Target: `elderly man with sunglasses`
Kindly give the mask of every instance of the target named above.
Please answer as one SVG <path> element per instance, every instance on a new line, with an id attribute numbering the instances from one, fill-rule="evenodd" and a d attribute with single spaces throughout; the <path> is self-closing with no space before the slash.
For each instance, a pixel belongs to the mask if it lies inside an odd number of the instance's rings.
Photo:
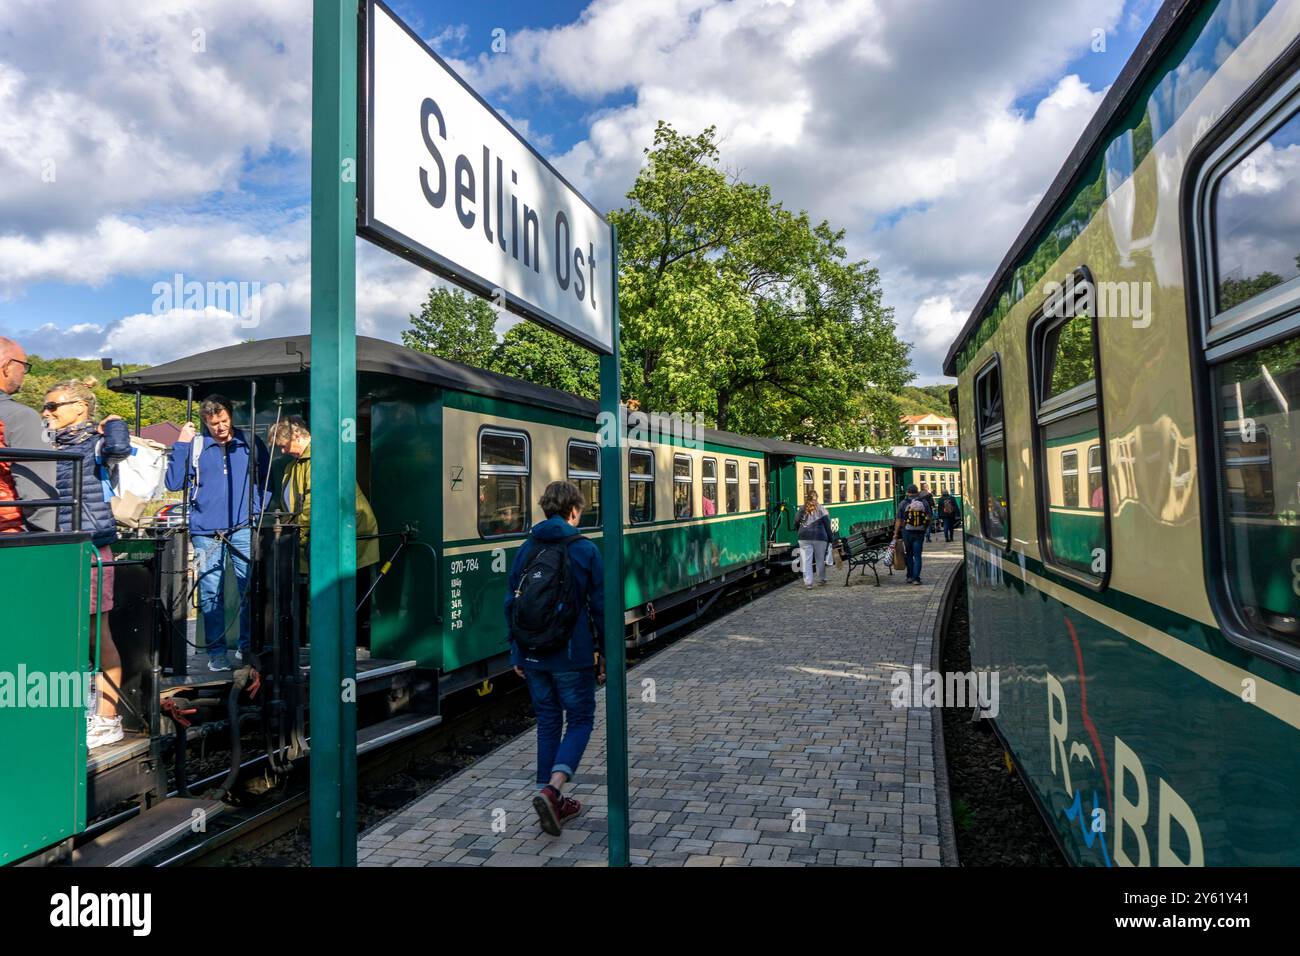
<path id="1" fill-rule="evenodd" d="M 11 450 L 22 449 L 51 450 L 44 425 L 38 413 L 13 399 L 31 368 L 24 350 L 13 340 L 0 336 L 0 421 L 4 424 L 5 444 Z M 55 485 L 56 462 L 14 464 L 12 471 L 19 499 L 47 499 L 57 497 Z M 25 524 L 28 531 L 55 531 L 56 515 L 53 508 L 24 508 Z"/>

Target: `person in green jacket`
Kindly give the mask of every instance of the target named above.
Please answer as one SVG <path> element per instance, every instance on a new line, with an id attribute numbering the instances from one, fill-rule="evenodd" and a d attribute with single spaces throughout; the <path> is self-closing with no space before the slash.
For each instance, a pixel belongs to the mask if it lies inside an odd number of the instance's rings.
<path id="1" fill-rule="evenodd" d="M 268 433 L 268 439 L 279 452 L 294 459 L 285 472 L 281 489 L 281 497 L 286 509 L 293 514 L 300 529 L 299 570 L 304 579 L 309 575 L 311 489 L 311 433 L 302 416 L 290 415 L 274 425 Z M 369 592 L 373 579 L 373 568 L 380 562 L 380 553 L 377 521 L 370 504 L 358 485 L 356 491 L 356 534 L 357 598 L 359 602 Z M 358 614 L 358 644 L 368 647 L 369 600 Z"/>

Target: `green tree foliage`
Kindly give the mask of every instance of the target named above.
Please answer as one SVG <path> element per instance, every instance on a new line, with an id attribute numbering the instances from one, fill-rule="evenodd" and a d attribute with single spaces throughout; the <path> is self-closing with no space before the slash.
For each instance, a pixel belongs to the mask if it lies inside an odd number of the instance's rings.
<path id="1" fill-rule="evenodd" d="M 466 295 L 463 291 L 436 287 L 430 289 L 418 315 L 409 316 L 411 328 L 401 331 L 402 342 L 406 347 L 479 368 L 489 367 L 497 342 L 494 328 L 498 314 L 493 305 L 480 297 Z"/>
<path id="2" fill-rule="evenodd" d="M 1229 278 L 1222 280 L 1219 287 L 1220 309 L 1226 310 L 1251 298 L 1283 282 L 1282 276 L 1270 271 L 1265 271 L 1257 275 L 1241 279 Z"/>
<path id="3" fill-rule="evenodd" d="M 834 447 L 885 447 L 902 435 L 893 393 L 909 382 L 908 346 L 897 339 L 891 311 L 882 305 L 878 272 L 864 261 L 848 261 L 842 231 L 791 212 L 772 200 L 769 188 L 738 181 L 720 169 L 715 128 L 687 137 L 661 121 L 641 172 L 628 195 L 630 206 L 610 214 L 620 233 L 620 309 L 626 396 L 646 408 L 670 411 L 702 410 L 717 427 L 752 434 L 780 436 Z"/>
<path id="4" fill-rule="evenodd" d="M 906 386 L 895 396 L 900 409 L 900 415 L 922 415 L 930 413 L 946 417 L 953 417 L 948 395 L 952 385 L 942 385 Z"/>
<path id="5" fill-rule="evenodd" d="M 599 368 L 597 356 L 588 350 L 533 322 L 523 321 L 509 329 L 493 350 L 489 367 L 494 371 L 531 382 L 593 399 L 599 398 Z"/>
<path id="6" fill-rule="evenodd" d="M 1068 320 L 1055 331 L 1055 343 L 1047 343 L 1054 354 L 1050 383 L 1051 395 L 1059 394 L 1094 378 L 1094 350 L 1091 319 L 1085 314 Z"/>
<path id="7" fill-rule="evenodd" d="M 116 370 L 110 372 L 102 369 L 100 361 L 68 358 L 45 359 L 37 355 L 29 355 L 28 360 L 34 365 L 14 399 L 39 411 L 48 390 L 58 383 L 68 380 L 94 379 L 97 383 L 94 389 L 98 402 L 98 418 L 117 414 L 133 426 L 135 413 L 134 393 L 115 393 L 106 387 L 107 380 L 119 374 Z M 184 420 L 184 402 L 172 399 L 145 395 L 142 400 L 141 421 L 142 427 L 168 421 L 179 424 Z M 148 367 L 143 365 L 128 365 L 121 368 L 124 373 L 136 372 Z"/>

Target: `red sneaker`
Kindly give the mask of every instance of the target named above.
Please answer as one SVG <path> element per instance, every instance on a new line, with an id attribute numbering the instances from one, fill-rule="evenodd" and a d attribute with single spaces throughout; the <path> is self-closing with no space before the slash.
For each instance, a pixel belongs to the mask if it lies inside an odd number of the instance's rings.
<path id="1" fill-rule="evenodd" d="M 559 836 L 561 832 L 562 818 L 562 809 L 567 800 L 561 797 L 558 791 L 548 785 L 538 792 L 533 799 L 533 805 L 538 815 L 540 825 L 544 832 L 553 836 Z"/>
<path id="2" fill-rule="evenodd" d="M 569 819 L 576 817 L 581 813 L 582 807 L 578 801 L 569 797 L 562 797 L 558 809 L 558 817 L 561 827 Z"/>

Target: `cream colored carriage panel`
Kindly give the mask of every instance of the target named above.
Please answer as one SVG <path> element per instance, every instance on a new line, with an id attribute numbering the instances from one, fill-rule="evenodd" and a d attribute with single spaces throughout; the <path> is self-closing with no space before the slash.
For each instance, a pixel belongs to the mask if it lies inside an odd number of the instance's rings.
<path id="1" fill-rule="evenodd" d="M 482 427 L 527 433 L 529 440 L 530 469 L 528 490 L 530 526 L 543 519 L 537 503 L 544 488 L 552 481 L 568 478 L 568 444 L 570 440 L 595 441 L 594 433 L 526 420 L 513 419 L 460 409 L 444 408 L 444 540 L 460 540 L 479 537 L 478 522 L 478 436 Z M 460 468 L 461 480 L 453 484 L 448 478 L 455 473 Z"/>

